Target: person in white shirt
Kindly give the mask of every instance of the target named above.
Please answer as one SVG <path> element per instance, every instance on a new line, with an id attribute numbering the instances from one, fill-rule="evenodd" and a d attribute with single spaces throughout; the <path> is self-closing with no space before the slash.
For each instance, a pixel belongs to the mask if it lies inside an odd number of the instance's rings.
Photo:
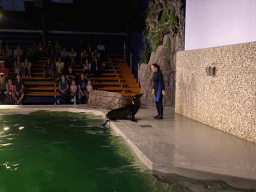
<path id="1" fill-rule="evenodd" d="M 72 96 L 71 102 L 76 102 L 76 96 L 77 90 L 77 86 L 75 82 L 75 80 L 72 80 L 70 88 L 71 94 L 71 98 Z"/>

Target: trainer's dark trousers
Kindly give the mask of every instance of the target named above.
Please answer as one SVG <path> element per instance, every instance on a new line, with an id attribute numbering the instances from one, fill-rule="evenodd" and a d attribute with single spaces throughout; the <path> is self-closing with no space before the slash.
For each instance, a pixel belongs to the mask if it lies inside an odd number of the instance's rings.
<path id="1" fill-rule="evenodd" d="M 156 107 L 158 112 L 158 115 L 163 117 L 163 107 L 162 103 L 163 95 L 161 95 L 159 101 L 158 102 L 154 102 L 156 103 Z"/>

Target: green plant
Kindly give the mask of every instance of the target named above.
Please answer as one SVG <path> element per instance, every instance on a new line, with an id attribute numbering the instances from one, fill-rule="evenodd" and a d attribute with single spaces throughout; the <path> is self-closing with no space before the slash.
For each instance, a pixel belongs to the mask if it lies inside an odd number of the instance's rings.
<path id="1" fill-rule="evenodd" d="M 168 38 L 166 46 L 167 46 L 168 54 L 168 59 L 170 59 L 171 47 L 171 42 L 170 38 Z"/>

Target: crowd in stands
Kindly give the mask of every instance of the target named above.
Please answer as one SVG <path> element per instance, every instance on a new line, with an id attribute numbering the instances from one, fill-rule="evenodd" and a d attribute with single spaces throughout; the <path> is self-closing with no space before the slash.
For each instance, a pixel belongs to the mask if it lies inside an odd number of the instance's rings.
<path id="1" fill-rule="evenodd" d="M 50 77 L 55 79 L 55 83 L 59 85 L 59 91 L 61 98 L 55 101 L 58 103 L 65 103 L 67 93 L 71 92 L 72 102 L 76 102 L 76 97 L 77 91 L 80 103 L 87 103 L 90 91 L 92 90 L 91 82 L 86 79 L 90 78 L 93 73 L 95 77 L 100 77 L 102 71 L 104 66 L 104 62 L 106 58 L 105 47 L 100 41 L 98 45 L 93 51 L 89 42 L 86 47 L 82 40 L 76 47 L 75 45 L 69 49 L 61 45 L 58 40 L 54 43 L 50 40 L 47 42 L 45 48 L 41 42 L 33 43 L 25 52 L 19 45 L 13 50 L 0 39 L 0 104 L 3 104 L 6 98 L 15 100 L 17 104 L 21 104 L 23 99 L 25 96 L 24 78 L 32 78 L 31 70 L 36 66 L 36 61 L 38 61 L 40 57 L 47 57 L 46 61 L 43 65 L 43 78 Z M 79 77 L 76 77 L 73 68 L 81 65 L 83 69 Z M 10 76 L 10 69 L 14 72 Z"/>

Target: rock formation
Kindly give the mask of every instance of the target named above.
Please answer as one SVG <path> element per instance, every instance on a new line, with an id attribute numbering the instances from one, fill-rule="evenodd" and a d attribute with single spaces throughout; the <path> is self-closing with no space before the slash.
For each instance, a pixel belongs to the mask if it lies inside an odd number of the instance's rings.
<path id="1" fill-rule="evenodd" d="M 168 6 L 170 11 L 176 9 L 175 16 L 177 23 L 171 27 L 165 29 L 163 39 L 158 41 L 162 43 L 158 46 L 155 53 L 152 51 L 149 62 L 141 64 L 138 71 L 141 89 L 143 95 L 141 99 L 142 104 L 148 106 L 155 106 L 155 102 L 152 93 L 152 87 L 153 83 L 152 81 L 153 73 L 150 68 L 151 64 L 155 63 L 159 65 L 162 73 L 165 84 L 166 94 L 163 99 L 163 105 L 166 107 L 175 107 L 175 89 L 176 57 L 176 52 L 184 50 L 184 26 L 185 22 L 183 5 L 182 1 L 171 1 L 168 3 L 165 1 L 154 0 L 150 0 L 149 8 L 156 7 L 159 9 L 151 14 L 152 17 L 148 16 L 147 20 L 149 33 L 153 30 L 153 32 L 158 30 L 152 28 L 157 25 L 156 21 L 160 22 L 160 13 Z M 169 49 L 168 51 L 167 46 L 169 40 Z M 151 22 L 149 18 L 154 18 Z M 177 28 L 179 28 L 179 33 L 177 32 Z M 169 14 L 172 14 L 169 10 L 168 15 Z M 168 21 L 166 26 L 169 26 Z M 157 14 L 153 16 L 152 14 Z"/>
<path id="2" fill-rule="evenodd" d="M 128 97 L 114 92 L 103 91 L 99 90 L 92 90 L 89 95 L 88 106 L 94 108 L 110 109 L 109 110 L 115 109 L 126 106 L 126 105 L 129 101 Z"/>

